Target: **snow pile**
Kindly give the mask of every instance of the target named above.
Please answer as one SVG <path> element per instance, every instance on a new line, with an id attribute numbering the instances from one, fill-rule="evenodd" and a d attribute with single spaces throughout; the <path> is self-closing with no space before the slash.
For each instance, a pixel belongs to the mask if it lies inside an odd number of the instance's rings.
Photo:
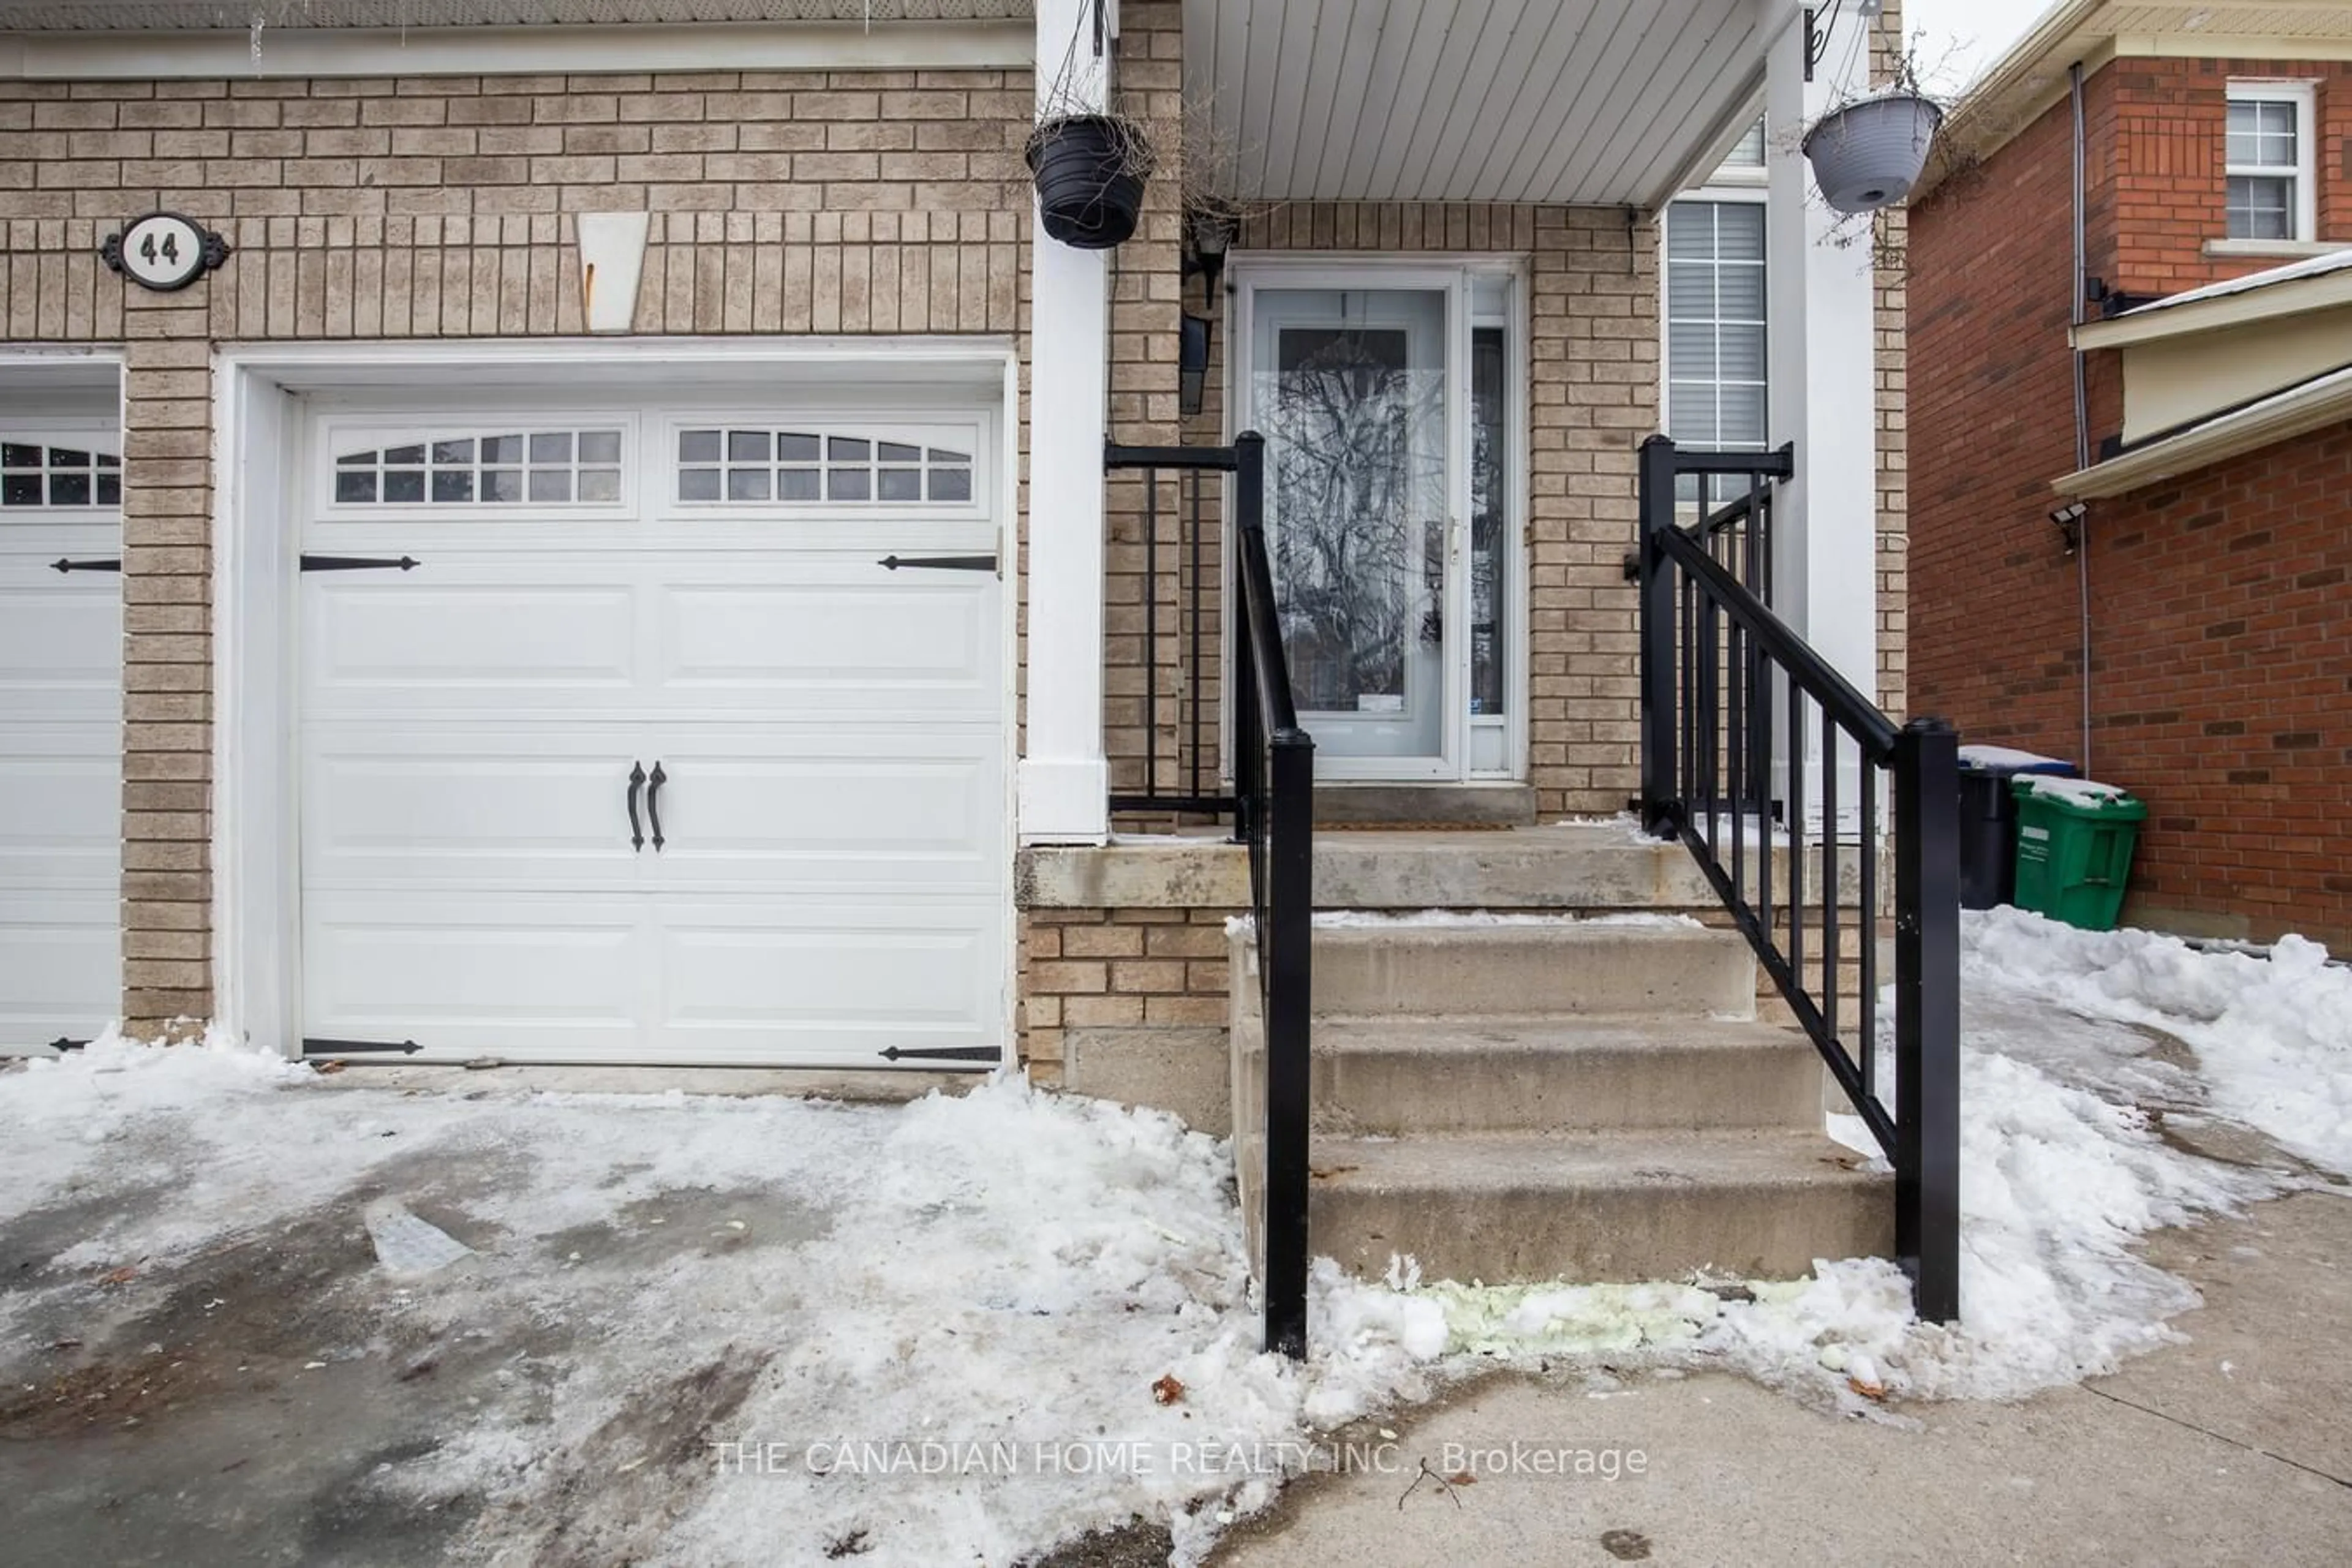
<path id="1" fill-rule="evenodd" d="M 2352 1175 L 2352 969 L 2330 963 L 2325 947 L 2294 935 L 2281 939 L 2267 960 L 2242 953 L 2200 952 L 2178 939 L 2141 931 L 2083 931 L 2028 912 L 2005 908 L 1963 916 L 1963 988 L 1969 1008 L 1994 1000 L 2054 1005 L 2085 1016 L 2159 1029 L 2191 1048 L 2213 1110 L 2263 1131 L 2284 1147 L 2340 1174 Z"/>
<path id="2" fill-rule="evenodd" d="M 2266 1196 L 2290 1178 L 2203 1160 L 2166 1143 L 2146 1106 L 2229 1113 L 2336 1170 L 2352 1170 L 2352 975 L 2292 938 L 2267 963 L 2137 932 L 2088 933 L 2007 910 L 1964 921 L 1962 1328 L 1919 1324 L 1902 1273 L 1885 1260 L 1823 1260 L 1805 1281 L 1491 1286 L 1422 1281 L 1402 1262 L 1385 1285 L 1355 1282 L 1322 1258 L 1312 1274 L 1309 1362 L 1263 1354 L 1227 1147 L 1162 1116 L 996 1081 L 901 1107 L 852 1107 L 772 1098 L 384 1090 L 214 1041 L 163 1051 L 109 1038 L 73 1057 L 0 1074 L 0 1223 L 49 1205 L 104 1217 L 0 1298 L 0 1367 L 24 1359 L 42 1321 L 87 1311 L 120 1264 L 166 1290 L 179 1264 L 232 1240 L 320 1215 L 374 1240 L 330 1294 L 366 1355 L 446 1357 L 490 1334 L 499 1370 L 434 1452 L 388 1464 L 367 1483 L 417 1509 L 486 1499 L 473 1547 L 493 1555 L 719 1565 L 847 1557 L 874 1563 L 1009 1563 L 1137 1516 L 1167 1523 L 1184 1563 L 1304 1466 L 1303 1439 L 1404 1402 L 1489 1358 L 1585 1360 L 1621 1368 L 1725 1368 L 1857 1412 L 1889 1397 L 2012 1397 L 2102 1370 L 2166 1340 L 2194 1292 L 2133 1255 L 2147 1232 Z M 2200 1071 L 2166 1058 L 2153 1026 L 2195 1051 Z"/>
<path id="3" fill-rule="evenodd" d="M 1262 1352 L 1226 1147 L 1165 1117 L 998 1081 L 900 1107 L 851 1107 L 780 1099 L 376 1089 L 359 1069 L 331 1078 L 220 1043 L 163 1050 L 114 1040 L 0 1076 L 0 1221 L 62 1201 L 110 1217 L 0 1299 L 0 1365 L 32 1364 L 60 1315 L 79 1323 L 111 1274 L 159 1291 L 240 1237 L 275 1236 L 310 1215 L 372 1238 L 333 1295 L 356 1354 L 461 1363 L 471 1342 L 520 1344 L 434 1451 L 383 1468 L 368 1483 L 416 1508 L 478 1495 L 485 1550 L 691 1564 L 822 1561 L 835 1545 L 874 1563 L 1006 1563 L 1138 1515 L 1171 1525 L 1182 1560 L 1195 1560 L 1235 1510 L 1261 1507 L 1300 1464 L 1306 1433 L 1425 1394 L 1445 1333 L 1435 1305 L 1352 1282 L 1324 1263 L 1314 1279 L 1315 1352 L 1304 1367 Z"/>

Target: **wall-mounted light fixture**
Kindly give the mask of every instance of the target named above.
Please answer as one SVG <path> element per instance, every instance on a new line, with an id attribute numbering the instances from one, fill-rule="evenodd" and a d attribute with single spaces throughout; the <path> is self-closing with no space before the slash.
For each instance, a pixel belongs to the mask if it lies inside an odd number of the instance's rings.
<path id="1" fill-rule="evenodd" d="M 1225 258 L 1236 225 L 1230 212 L 1212 209 L 1198 209 L 1188 215 L 1186 228 L 1186 252 L 1182 267 L 1186 277 L 1197 272 L 1204 276 L 1204 297 L 1214 301 Z"/>
<path id="2" fill-rule="evenodd" d="M 1210 360 L 1211 318 L 1186 313 L 1180 316 L 1180 413 L 1187 417 L 1201 414 L 1204 406 L 1206 376 Z"/>
<path id="3" fill-rule="evenodd" d="M 2081 545 L 2083 522 L 2087 513 L 2087 504 L 2077 500 L 2049 512 L 2050 520 L 2060 531 L 2063 542 L 2064 553 L 2072 557 Z"/>
<path id="4" fill-rule="evenodd" d="M 1213 209 L 1193 211 L 1187 217 L 1181 263 L 1183 276 L 1202 275 L 1205 315 L 1182 314 L 1180 319 L 1180 412 L 1186 416 L 1199 415 L 1204 407 L 1206 375 L 1209 368 L 1211 338 L 1223 268 L 1235 226 L 1231 214 Z"/>

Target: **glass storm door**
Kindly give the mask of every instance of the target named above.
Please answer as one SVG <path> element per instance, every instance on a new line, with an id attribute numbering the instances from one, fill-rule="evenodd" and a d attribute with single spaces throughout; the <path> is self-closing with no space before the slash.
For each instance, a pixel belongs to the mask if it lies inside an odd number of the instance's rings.
<path id="1" fill-rule="evenodd" d="M 1318 775 L 1333 778 L 1427 778 L 1460 776 L 1456 617 L 1449 614 L 1451 564 L 1457 556 L 1449 329 L 1457 292 L 1451 287 L 1348 289 L 1252 287 L 1245 294 L 1249 360 L 1241 427 L 1255 427 L 1267 437 L 1266 528 L 1282 629 L 1301 721 L 1316 737 Z"/>

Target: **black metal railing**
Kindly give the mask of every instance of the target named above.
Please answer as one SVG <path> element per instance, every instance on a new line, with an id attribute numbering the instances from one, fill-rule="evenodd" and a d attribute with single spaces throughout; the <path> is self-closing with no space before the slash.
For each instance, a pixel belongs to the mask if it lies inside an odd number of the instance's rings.
<path id="1" fill-rule="evenodd" d="M 1639 554 L 1643 819 L 1648 830 L 1688 847 L 1784 999 L 1896 1171 L 1896 1247 L 1922 1319 L 1947 1322 L 1958 1317 L 1959 1110 L 1957 735 L 1937 719 L 1898 727 L 1769 608 L 1772 485 L 1793 475 L 1793 453 L 1693 451 L 1654 436 L 1641 447 Z M 1895 865 L 1894 1110 L 1888 1111 L 1881 1058 L 1878 941 L 1883 790 L 1891 791 Z M 1677 520 L 1677 479 L 1696 475 L 1704 496 L 1717 478 L 1745 478 L 1745 494 L 1686 525 Z M 1854 981 L 1851 1015 L 1841 1006 L 1847 981 Z M 1808 888 L 1808 823 L 1815 838 Z"/>
<path id="2" fill-rule="evenodd" d="M 1227 447 L 1108 447 L 1107 468 L 1144 471 L 1146 489 L 1146 699 L 1150 730 L 1158 730 L 1153 703 L 1159 671 L 1159 471 L 1167 468 L 1191 476 L 1188 549 L 1191 561 L 1190 644 L 1180 651 L 1192 699 L 1191 755 L 1181 789 L 1160 789 L 1157 742 L 1148 742 L 1145 791 L 1111 795 L 1111 810 L 1233 814 L 1235 837 L 1246 845 L 1265 1053 L 1263 1200 L 1265 1346 L 1295 1358 L 1305 1355 L 1307 1276 L 1314 744 L 1297 721 L 1265 533 L 1264 440 L 1246 432 Z M 1224 647 L 1211 647 L 1202 631 L 1201 477 L 1220 472 L 1234 475 L 1228 626 Z M 1231 790 L 1204 789 L 1217 774 L 1202 767 L 1206 672 L 1211 658 L 1222 658 L 1233 679 Z"/>

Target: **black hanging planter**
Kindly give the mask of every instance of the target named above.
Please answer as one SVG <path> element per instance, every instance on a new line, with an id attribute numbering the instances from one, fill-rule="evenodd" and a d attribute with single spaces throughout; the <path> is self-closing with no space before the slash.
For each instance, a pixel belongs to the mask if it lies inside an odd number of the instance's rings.
<path id="1" fill-rule="evenodd" d="M 1025 153 L 1039 195 L 1042 222 L 1047 236 L 1075 248 L 1095 250 L 1113 248 L 1133 236 L 1138 224 L 1150 154 L 1138 130 L 1109 116 L 1080 114 L 1041 123 L 1030 141 Z"/>

